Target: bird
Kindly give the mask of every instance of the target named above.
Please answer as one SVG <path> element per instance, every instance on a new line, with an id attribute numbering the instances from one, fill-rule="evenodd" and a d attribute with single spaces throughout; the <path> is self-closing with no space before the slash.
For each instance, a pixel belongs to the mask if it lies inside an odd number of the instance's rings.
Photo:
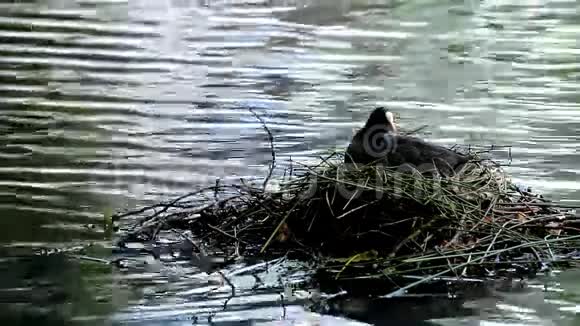
<path id="1" fill-rule="evenodd" d="M 383 107 L 377 107 L 372 111 L 363 127 L 353 137 L 345 153 L 345 163 L 359 165 L 383 164 L 389 167 L 409 167 L 422 173 L 433 172 L 448 176 L 453 174 L 460 168 L 469 162 L 469 157 L 444 147 L 427 142 L 419 138 L 406 135 L 400 135 L 394 122 L 393 113 Z"/>

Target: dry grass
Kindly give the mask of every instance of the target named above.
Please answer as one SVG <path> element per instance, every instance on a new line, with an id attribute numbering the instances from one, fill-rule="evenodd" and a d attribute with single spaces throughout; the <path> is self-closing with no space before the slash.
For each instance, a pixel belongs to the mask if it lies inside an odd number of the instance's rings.
<path id="1" fill-rule="evenodd" d="M 116 219 L 134 215 L 140 219 L 124 237 L 125 241 L 154 241 L 163 229 L 181 233 L 196 246 L 198 255 L 247 256 L 271 257 L 284 255 L 290 252 L 299 254 L 304 258 L 316 261 L 321 276 L 336 280 L 370 278 L 393 281 L 393 295 L 438 277 L 481 278 L 504 274 L 524 275 L 565 260 L 567 254 L 577 247 L 580 239 L 579 219 L 575 218 L 571 211 L 557 207 L 540 196 L 517 188 L 497 164 L 472 155 L 474 161 L 454 177 L 442 178 L 420 175 L 380 166 L 348 167 L 343 164 L 342 154 L 338 152 L 329 155 L 316 164 L 300 164 L 293 161 L 280 178 L 278 190 L 265 190 L 263 185 L 250 185 L 243 182 L 237 185 L 215 185 L 165 203 L 118 215 Z M 399 283 L 403 278 L 414 282 Z"/>

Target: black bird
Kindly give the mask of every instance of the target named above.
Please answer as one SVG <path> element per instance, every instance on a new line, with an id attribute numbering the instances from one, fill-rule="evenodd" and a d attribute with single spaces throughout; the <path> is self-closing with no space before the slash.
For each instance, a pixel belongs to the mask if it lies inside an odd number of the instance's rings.
<path id="1" fill-rule="evenodd" d="M 356 133 L 347 149 L 345 157 L 345 163 L 354 163 L 358 165 L 367 165 L 375 163 L 380 163 L 390 167 L 398 167 L 405 166 L 410 167 L 422 173 L 436 170 L 443 175 L 449 175 L 456 171 L 469 161 L 469 157 L 455 152 L 447 148 L 426 142 L 418 138 L 409 136 L 399 135 L 393 120 L 393 114 L 381 106 L 372 112 L 363 128 Z"/>

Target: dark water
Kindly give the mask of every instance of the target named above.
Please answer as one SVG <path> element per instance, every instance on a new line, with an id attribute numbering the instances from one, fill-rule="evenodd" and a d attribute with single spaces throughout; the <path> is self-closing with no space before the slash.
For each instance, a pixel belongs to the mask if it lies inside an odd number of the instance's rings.
<path id="1" fill-rule="evenodd" d="M 512 145 L 512 164 L 508 170 L 516 181 L 526 183 L 552 199 L 574 204 L 580 202 L 580 104 L 580 11 L 578 1 L 519 0 L 471 1 L 377 1 L 315 0 L 305 1 L 81 0 L 0 1 L 0 303 L 5 325 L 36 324 L 102 323 L 104 319 L 120 324 L 189 325 L 196 319 L 204 324 L 213 311 L 220 310 L 229 294 L 228 286 L 210 292 L 215 285 L 190 265 L 178 263 L 121 270 L 58 256 L 30 257 L 37 248 L 72 247 L 94 243 L 94 252 L 111 252 L 103 228 L 103 215 L 116 209 L 136 207 L 150 201 L 169 198 L 214 181 L 265 176 L 270 156 L 268 138 L 248 107 L 262 115 L 275 136 L 279 159 L 307 160 L 330 147 L 346 146 L 353 129 L 360 126 L 372 106 L 386 105 L 399 113 L 401 126 L 411 129 L 428 123 L 425 138 L 445 144 Z M 498 291 L 488 299 L 475 301 L 470 315 L 457 312 L 407 313 L 416 319 L 445 318 L 436 322 L 446 325 L 574 325 L 580 298 L 576 272 L 547 276 L 521 290 Z M 345 320 L 308 314 L 301 303 L 280 305 L 280 290 L 267 286 L 276 283 L 276 275 L 256 290 L 253 276 L 233 277 L 239 286 L 238 295 L 212 320 L 219 325 L 263 324 L 278 325 L 350 324 Z"/>

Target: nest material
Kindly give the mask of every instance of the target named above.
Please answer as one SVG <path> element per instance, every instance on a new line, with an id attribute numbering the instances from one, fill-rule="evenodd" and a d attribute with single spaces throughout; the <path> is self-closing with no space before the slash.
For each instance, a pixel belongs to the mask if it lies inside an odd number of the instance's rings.
<path id="1" fill-rule="evenodd" d="M 577 226 L 580 222 L 570 211 L 558 208 L 543 198 L 515 186 L 497 164 L 476 158 L 454 177 L 440 178 L 380 166 L 346 167 L 341 153 L 334 153 L 315 165 L 304 165 L 293 162 L 276 189 L 268 190 L 256 185 L 216 185 L 181 197 L 169 203 L 160 204 L 116 216 L 142 215 L 141 220 L 135 224 L 125 237 L 125 241 L 148 241 L 156 239 L 162 229 L 191 234 L 188 238 L 200 254 L 231 256 L 278 256 L 293 252 L 301 253 L 317 261 L 319 272 L 336 280 L 368 277 L 392 280 L 398 277 L 419 277 L 423 280 L 437 276 L 483 277 L 504 273 L 533 273 L 546 264 L 557 261 L 576 247 L 580 238 Z"/>

